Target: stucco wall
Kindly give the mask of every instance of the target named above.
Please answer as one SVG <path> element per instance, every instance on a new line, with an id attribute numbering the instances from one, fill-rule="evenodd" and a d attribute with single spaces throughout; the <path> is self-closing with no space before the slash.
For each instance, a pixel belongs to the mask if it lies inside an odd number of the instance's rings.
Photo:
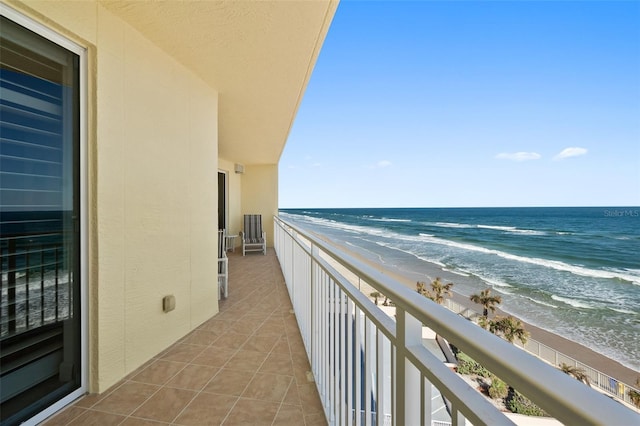
<path id="1" fill-rule="evenodd" d="M 27 2 L 28 6 L 9 0 L 10 5 L 89 48 L 89 149 L 90 283 L 90 392 L 101 392 L 218 312 L 216 268 L 217 234 L 217 191 L 218 109 L 216 92 L 128 25 L 94 2 Z M 162 313 L 162 297 L 169 294 L 176 296 L 176 309 L 169 313 Z"/>
<path id="2" fill-rule="evenodd" d="M 242 176 L 242 215 L 247 214 L 262 214 L 263 228 L 267 233 L 267 246 L 273 247 L 274 241 L 274 224 L 273 217 L 278 213 L 278 167 L 276 163 L 273 165 L 253 165 L 245 166 L 244 174 Z"/>

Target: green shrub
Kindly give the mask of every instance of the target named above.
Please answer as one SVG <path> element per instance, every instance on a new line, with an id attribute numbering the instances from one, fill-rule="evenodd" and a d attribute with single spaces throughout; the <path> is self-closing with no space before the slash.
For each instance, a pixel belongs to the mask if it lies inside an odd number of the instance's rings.
<path id="1" fill-rule="evenodd" d="M 457 355 L 458 361 L 458 367 L 457 369 L 458 373 L 468 375 L 477 375 L 481 377 L 490 377 L 491 373 L 489 371 L 463 352 L 459 352 Z"/>
<path id="2" fill-rule="evenodd" d="M 505 398 L 508 394 L 509 389 L 506 383 L 493 374 L 492 377 L 492 382 L 489 388 L 489 396 L 493 399 L 498 399 Z"/>
<path id="3" fill-rule="evenodd" d="M 549 416 L 546 412 L 536 405 L 526 397 L 517 391 L 513 390 L 513 392 L 510 392 L 507 402 L 507 408 L 514 413 L 517 413 L 530 416 Z"/>

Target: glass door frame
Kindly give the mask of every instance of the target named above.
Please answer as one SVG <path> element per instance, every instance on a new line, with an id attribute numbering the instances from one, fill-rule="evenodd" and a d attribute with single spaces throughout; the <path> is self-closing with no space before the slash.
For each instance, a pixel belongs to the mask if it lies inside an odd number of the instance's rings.
<path id="1" fill-rule="evenodd" d="M 87 113 L 88 104 L 87 99 L 88 92 L 87 77 L 87 49 L 38 22 L 26 16 L 5 4 L 0 2 L 0 14 L 29 30 L 53 42 L 79 56 L 79 99 L 79 157 L 79 190 L 80 218 L 79 222 L 80 242 L 79 264 L 80 276 L 80 313 L 79 317 L 80 325 L 80 348 L 81 376 L 79 388 L 75 390 L 26 421 L 24 425 L 34 425 L 40 423 L 53 414 L 86 393 L 88 388 L 89 367 L 88 328 L 89 324 L 88 305 L 88 216 L 87 212 L 88 200 L 88 175 L 87 171 L 88 163 L 87 140 L 88 136 Z"/>

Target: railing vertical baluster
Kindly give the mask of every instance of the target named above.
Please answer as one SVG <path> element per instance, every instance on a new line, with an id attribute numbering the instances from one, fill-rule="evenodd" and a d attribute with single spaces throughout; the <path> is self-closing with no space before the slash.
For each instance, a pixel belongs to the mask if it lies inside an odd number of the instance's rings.
<path id="1" fill-rule="evenodd" d="M 60 261 L 58 252 L 59 248 L 54 246 L 54 278 L 55 288 L 54 286 L 55 292 L 55 320 L 58 321 L 59 319 L 59 263 Z"/>
<path id="2" fill-rule="evenodd" d="M 4 326 L 2 319 L 4 310 L 3 308 L 5 300 L 4 295 L 4 285 L 5 281 L 1 278 L 4 276 L 4 267 L 3 269 L 4 261 L 4 253 L 3 246 L 0 242 L 0 336 L 3 334 Z"/>
<path id="3" fill-rule="evenodd" d="M 353 410 L 354 406 L 353 401 L 353 379 L 354 375 L 353 352 L 353 329 L 354 323 L 353 310 L 354 306 L 352 300 L 348 297 L 346 297 L 347 302 L 346 317 L 347 321 L 346 328 L 346 387 L 346 426 L 353 426 Z"/>
<path id="4" fill-rule="evenodd" d="M 385 395 L 384 388 L 385 377 L 384 370 L 385 359 L 384 352 L 384 336 L 379 329 L 376 334 L 376 388 L 376 425 L 380 425 L 384 424 L 384 404 L 387 395 Z"/>
<path id="5" fill-rule="evenodd" d="M 346 314 L 345 301 L 346 303 L 345 295 L 342 290 L 339 290 L 340 294 L 340 344 L 339 348 L 340 356 L 340 423 L 341 425 L 346 423 L 346 391 L 347 387 L 346 380 L 347 375 L 346 360 L 347 345 L 346 334 L 346 322 L 345 318 Z"/>
<path id="6" fill-rule="evenodd" d="M 317 327 L 315 319 L 316 311 L 315 300 L 316 300 L 314 292 L 317 287 L 317 264 L 314 259 L 315 252 L 312 245 L 311 255 L 309 256 L 310 266 L 310 285 L 308 290 L 309 294 L 308 298 L 309 304 L 308 315 L 310 331 L 309 352 L 311 355 L 312 372 L 313 368 L 314 360 L 317 356 L 316 352 L 317 348 L 315 340 L 316 331 Z"/>
<path id="7" fill-rule="evenodd" d="M 422 326 L 420 322 L 407 312 L 402 309 L 396 308 L 397 339 L 398 341 L 396 349 L 398 352 L 397 366 L 396 391 L 396 412 L 394 418 L 397 418 L 397 424 L 418 424 L 420 410 L 417 396 L 420 385 L 419 381 L 420 375 L 418 370 L 410 362 L 406 357 L 405 351 L 407 346 L 412 346 L 421 345 L 421 330 Z"/>
<path id="8" fill-rule="evenodd" d="M 451 415 L 452 422 L 452 426 L 465 426 L 466 422 L 466 419 L 456 406 L 452 404 Z"/>
<path id="9" fill-rule="evenodd" d="M 339 287 L 333 282 L 334 291 L 334 295 L 332 303 L 334 312 L 333 316 L 334 320 L 333 326 L 334 332 L 333 340 L 334 344 L 334 363 L 332 371 L 333 372 L 334 406 L 334 424 L 340 424 L 340 390 L 339 386 L 340 362 L 340 338 L 339 297 Z"/>
<path id="10" fill-rule="evenodd" d="M 7 253 L 8 270 L 7 274 L 8 278 L 8 295 L 7 299 L 8 305 L 7 304 L 8 318 L 8 331 L 9 335 L 16 331 L 16 307 L 17 303 L 16 298 L 17 279 L 16 281 L 17 257 L 16 239 L 12 238 L 8 242 L 8 255 Z"/>
<path id="11" fill-rule="evenodd" d="M 30 241 L 26 249 L 26 262 L 25 271 L 26 269 L 25 278 L 25 326 L 27 330 L 30 328 L 30 283 L 30 260 L 31 244 Z"/>
<path id="12" fill-rule="evenodd" d="M 41 321 L 40 325 L 43 325 L 45 321 L 45 297 L 44 290 L 45 277 L 44 256 L 44 246 L 45 245 L 41 244 L 40 259 L 40 275 L 41 279 L 40 286 L 40 292 L 41 306 L 40 304 L 41 312 Z"/>
<path id="13" fill-rule="evenodd" d="M 326 380 L 327 400 L 330 404 L 329 409 L 329 418 L 327 419 L 331 424 L 333 413 L 333 383 L 332 379 L 333 359 L 332 325 L 332 311 L 331 304 L 332 290 L 330 278 L 326 277 L 326 281 L 327 291 L 326 296 L 327 314 L 326 318 L 327 324 L 326 338 L 327 350 L 325 353 L 327 357 L 326 374 Z"/>
<path id="14" fill-rule="evenodd" d="M 398 351 L 396 347 L 392 346 L 390 350 L 390 357 L 391 361 L 390 370 L 391 379 L 390 380 L 390 388 L 391 408 L 390 412 L 391 418 L 389 425 L 393 424 L 397 410 L 397 406 L 395 388 L 395 384 L 397 380 L 397 355 Z"/>
<path id="15" fill-rule="evenodd" d="M 366 314 L 364 318 L 365 334 L 365 343 L 364 347 L 365 363 L 364 373 L 365 375 L 365 393 L 364 397 L 365 401 L 365 425 L 370 426 L 372 422 L 372 410 L 371 403 L 372 393 L 371 372 L 373 371 L 372 358 L 372 352 L 371 347 L 373 338 L 372 337 L 372 325 Z"/>
<path id="16" fill-rule="evenodd" d="M 354 313 L 355 337 L 354 354 L 355 352 L 354 363 L 355 378 L 354 382 L 355 390 L 354 396 L 355 418 L 355 426 L 361 426 L 362 423 L 361 418 L 362 412 L 364 408 L 362 405 L 362 364 L 363 366 L 362 351 L 363 346 L 361 323 L 360 321 L 361 313 L 359 306 L 355 306 Z"/>

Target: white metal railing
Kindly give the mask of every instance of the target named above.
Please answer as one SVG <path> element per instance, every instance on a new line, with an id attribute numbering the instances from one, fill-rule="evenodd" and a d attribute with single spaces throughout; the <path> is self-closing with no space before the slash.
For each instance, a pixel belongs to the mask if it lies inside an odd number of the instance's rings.
<path id="1" fill-rule="evenodd" d="M 585 364 L 534 339 L 529 338 L 526 343 L 522 347 L 528 352 L 532 354 L 554 366 L 558 367 L 563 363 L 577 368 L 581 368 L 589 378 L 590 385 L 612 397 L 633 406 L 629 391 L 635 391 L 640 393 L 640 390 L 626 383 L 620 381 Z M 472 320 L 477 319 L 481 314 L 473 310 L 450 299 L 446 299 L 443 305 L 453 312 Z"/>
<path id="2" fill-rule="evenodd" d="M 467 419 L 473 424 L 512 425 L 512 421 L 423 346 L 421 336 L 423 323 L 455 345 L 562 422 L 573 424 L 640 424 L 640 415 L 572 378 L 515 346 L 481 329 L 471 322 L 426 298 L 416 296 L 415 292 L 300 228 L 275 216 L 275 248 L 287 286 L 327 420 L 331 425 L 421 425 L 441 422 L 432 416 L 432 384 L 450 404 L 450 420 L 453 425 L 464 424 Z M 350 274 L 390 298 L 396 306 L 396 321 L 385 314 L 344 276 Z"/>

